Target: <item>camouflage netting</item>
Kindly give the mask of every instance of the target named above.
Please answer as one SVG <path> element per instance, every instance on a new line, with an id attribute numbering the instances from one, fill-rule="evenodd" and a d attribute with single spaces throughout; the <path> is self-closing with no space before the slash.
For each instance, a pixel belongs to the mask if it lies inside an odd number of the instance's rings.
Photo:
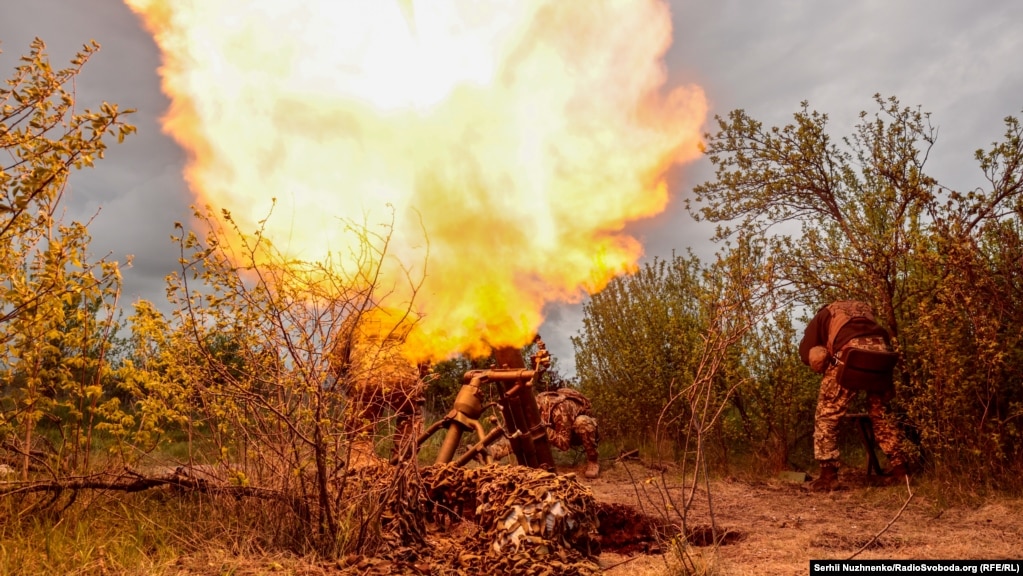
<path id="1" fill-rule="evenodd" d="M 598 574 L 600 570 L 594 559 L 599 550 L 596 504 L 591 492 L 571 475 L 562 475 L 520 466 L 491 465 L 474 468 L 461 468 L 450 465 L 436 465 L 421 469 L 417 479 L 408 483 L 421 482 L 418 499 L 410 486 L 386 492 L 394 496 L 382 516 L 383 545 L 373 557 L 352 556 L 340 564 L 346 574 L 479 574 L 485 572 L 518 575 L 581 575 Z M 394 482 L 395 468 L 383 466 L 373 473 L 363 475 L 364 482 Z"/>

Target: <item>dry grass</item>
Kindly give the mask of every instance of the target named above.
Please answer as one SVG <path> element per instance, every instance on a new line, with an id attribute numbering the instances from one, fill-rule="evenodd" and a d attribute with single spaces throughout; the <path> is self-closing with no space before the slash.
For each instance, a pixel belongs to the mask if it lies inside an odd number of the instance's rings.
<path id="1" fill-rule="evenodd" d="M 0 514 L 0 574 L 71 574 L 82 575 L 103 574 L 181 574 L 182 559 L 191 557 L 258 558 L 266 555 L 266 550 L 274 548 L 281 536 L 253 529 L 257 526 L 273 526 L 274 511 L 270 508 L 229 498 L 200 495 L 171 494 L 163 489 L 136 494 L 81 493 L 73 503 L 57 501 L 61 507 L 51 507 L 42 512 L 19 518 L 16 513 L 21 507 L 8 500 L 3 502 Z"/>

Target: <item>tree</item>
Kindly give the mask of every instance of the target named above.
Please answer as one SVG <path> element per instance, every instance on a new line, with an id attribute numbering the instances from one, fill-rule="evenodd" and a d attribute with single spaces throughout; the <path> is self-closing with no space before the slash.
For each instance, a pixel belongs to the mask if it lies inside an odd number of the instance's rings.
<path id="1" fill-rule="evenodd" d="M 627 438 L 637 433 L 641 436 L 653 434 L 661 409 L 670 399 L 673 384 L 691 381 L 695 370 L 694 352 L 697 348 L 701 331 L 705 329 L 699 308 L 699 299 L 701 267 L 697 258 L 676 256 L 671 260 L 656 259 L 633 274 L 616 278 L 583 305 L 583 327 L 572 340 L 576 356 L 576 370 L 582 391 L 592 400 L 595 413 L 600 414 L 601 430 L 608 437 Z"/>
<path id="2" fill-rule="evenodd" d="M 285 547 L 331 554 L 371 550 L 380 543 L 381 501 L 405 501 L 362 489 L 352 471 L 353 443 L 361 437 L 364 422 L 357 401 L 365 384 L 387 386 L 403 341 L 418 319 L 410 302 L 392 303 L 393 294 L 381 284 L 379 272 L 389 256 L 390 227 L 378 234 L 354 224 L 347 229 L 359 240 L 357 252 L 343 262 L 334 255 L 319 262 L 297 260 L 279 252 L 262 230 L 242 231 L 225 209 L 218 213 L 197 210 L 195 219 L 207 229 L 200 235 L 179 225 L 180 273 L 168 277 L 168 295 L 175 314 L 170 322 L 148 307 L 136 308 L 137 361 L 157 370 L 151 378 L 131 383 L 133 401 L 166 400 L 145 406 L 137 418 L 184 423 L 191 443 L 189 462 L 209 466 L 220 479 L 273 498 L 281 509 L 272 531 L 286 540 Z M 407 476 L 414 471 L 414 463 L 395 467 L 388 491 L 408 489 Z M 407 277 L 413 296 L 421 279 Z M 415 509 L 400 511 L 414 517 Z"/>
<path id="3" fill-rule="evenodd" d="M 770 239 L 781 269 L 782 280 L 790 283 L 808 305 L 820 305 L 839 298 L 863 300 L 874 304 L 892 335 L 898 337 L 899 320 L 894 312 L 908 296 L 904 273 L 913 241 L 923 232 L 923 218 L 935 202 L 937 183 L 923 171 L 928 154 L 936 139 L 936 131 L 929 125 L 929 116 L 918 109 L 902 108 L 897 99 L 874 97 L 881 110 L 872 118 L 864 111 L 854 133 L 836 144 L 828 130 L 828 116 L 809 109 L 805 101 L 790 126 L 766 128 L 741 110 L 731 112 L 727 120 L 717 117 L 719 132 L 708 136 L 706 153 L 715 167 L 715 179 L 697 186 L 686 206 L 696 217 L 727 224 L 718 230 L 717 239 L 728 237 L 736 230 Z M 795 231 L 782 225 L 790 223 L 800 227 Z"/>
<path id="4" fill-rule="evenodd" d="M 0 432 L 7 450 L 18 455 L 25 478 L 32 462 L 57 475 L 88 464 L 88 446 L 98 400 L 103 393 L 104 375 L 110 371 L 103 356 L 112 336 L 120 278 L 118 263 L 106 258 L 90 259 L 87 223 L 62 221 L 60 202 L 72 171 L 90 166 L 103 156 L 110 138 L 120 142 L 135 130 L 123 117 L 132 111 L 121 111 L 115 104 L 103 103 L 98 111 L 77 111 L 73 82 L 99 47 L 96 42 L 82 47 L 67 69 L 53 70 L 41 40 L 36 39 L 0 93 L 0 145 L 6 159 L 0 164 L 0 339 L 9 368 L 4 375 L 5 391 L 0 409 Z M 45 420 L 58 436 L 46 439 L 52 448 L 44 457 L 37 454 L 37 425 Z"/>
<path id="5" fill-rule="evenodd" d="M 979 472 L 988 484 L 1013 486 L 1023 466 L 1023 394 L 1017 378 L 1023 369 L 1023 335 L 1018 327 L 1023 320 L 1021 261 L 1023 254 L 1023 130 L 1017 118 L 1007 117 L 1003 140 L 974 153 L 988 185 L 967 192 L 949 191 L 946 203 L 934 207 L 932 233 L 914 249 L 915 297 L 906 310 L 916 329 L 903 343 L 907 354 L 907 410 L 916 422 L 915 430 L 927 450 L 926 455 L 938 471 L 954 476 Z"/>

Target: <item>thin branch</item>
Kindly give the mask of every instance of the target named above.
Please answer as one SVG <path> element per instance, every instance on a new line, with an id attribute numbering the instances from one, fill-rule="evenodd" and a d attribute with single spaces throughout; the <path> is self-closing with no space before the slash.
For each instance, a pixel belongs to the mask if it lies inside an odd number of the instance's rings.
<path id="1" fill-rule="evenodd" d="M 293 497 L 275 490 L 255 487 L 224 484 L 190 476 L 175 472 L 159 476 L 146 476 L 128 471 L 126 474 L 111 477 L 107 474 L 44 482 L 10 482 L 0 483 L 0 495 L 36 493 L 46 493 L 57 494 L 67 491 L 89 490 L 114 491 L 129 493 L 165 486 L 214 494 L 224 494 L 238 497 L 247 496 L 270 500 L 293 501 Z"/>
<path id="2" fill-rule="evenodd" d="M 914 494 L 911 488 L 909 475 L 906 475 L 906 485 L 908 493 L 908 497 L 896 514 L 887 524 L 859 549 L 845 560 L 852 560 L 870 546 L 874 544 L 880 536 L 886 532 L 901 516 L 913 498 Z"/>

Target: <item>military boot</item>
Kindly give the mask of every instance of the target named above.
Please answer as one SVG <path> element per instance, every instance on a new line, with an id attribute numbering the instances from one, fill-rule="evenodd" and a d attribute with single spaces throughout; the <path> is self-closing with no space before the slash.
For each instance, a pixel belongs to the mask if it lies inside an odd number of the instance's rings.
<path id="1" fill-rule="evenodd" d="M 838 464 L 830 462 L 822 462 L 820 465 L 820 473 L 819 477 L 811 482 L 808 487 L 811 492 L 828 492 L 836 489 L 838 484 Z"/>

